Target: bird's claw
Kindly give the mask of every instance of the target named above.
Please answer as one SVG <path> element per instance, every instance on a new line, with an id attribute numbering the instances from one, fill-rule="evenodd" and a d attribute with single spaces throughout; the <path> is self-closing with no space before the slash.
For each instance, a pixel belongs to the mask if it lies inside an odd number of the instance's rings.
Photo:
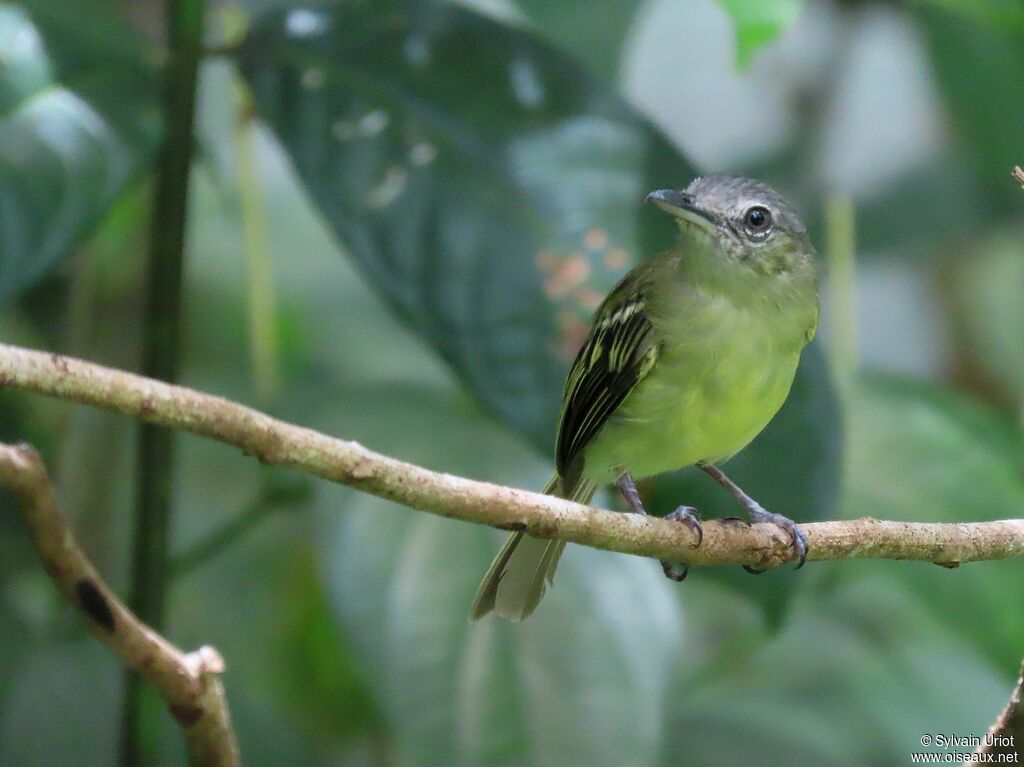
<path id="1" fill-rule="evenodd" d="M 697 509 L 691 506 L 681 505 L 665 516 L 665 519 L 678 522 L 684 525 L 697 536 L 697 548 L 701 545 L 703 538 L 703 530 Z"/>
<path id="2" fill-rule="evenodd" d="M 666 515 L 665 519 L 681 523 L 697 536 L 696 547 L 700 546 L 703 539 L 703 530 L 697 509 L 693 507 L 683 505 Z M 682 582 L 688 574 L 688 568 L 666 561 L 661 561 L 663 572 L 666 577 L 676 582 Z"/>
<path id="3" fill-rule="evenodd" d="M 791 519 L 782 515 L 769 512 L 762 508 L 758 507 L 749 510 L 752 523 L 767 523 L 772 524 L 780 528 L 789 536 L 797 557 L 797 565 L 795 569 L 799 570 L 805 564 L 807 553 L 807 544 L 805 536 Z M 747 571 L 756 574 L 763 571 L 756 571 L 756 569 L 743 566 Z"/>

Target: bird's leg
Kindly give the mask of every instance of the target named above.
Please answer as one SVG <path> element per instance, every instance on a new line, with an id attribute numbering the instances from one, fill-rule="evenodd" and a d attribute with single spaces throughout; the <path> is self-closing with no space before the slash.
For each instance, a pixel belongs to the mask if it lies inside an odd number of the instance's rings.
<path id="1" fill-rule="evenodd" d="M 634 512 L 641 515 L 648 516 L 630 473 L 626 471 L 616 480 L 616 485 Z M 698 536 L 698 547 L 702 541 L 703 533 L 697 510 L 688 506 L 680 506 L 664 518 L 682 523 Z M 687 568 L 665 561 L 660 561 L 666 577 L 677 582 L 684 580 L 688 572 Z"/>
<path id="2" fill-rule="evenodd" d="M 718 468 L 712 464 L 702 462 L 697 465 L 723 487 L 744 506 L 748 513 L 752 523 L 764 522 L 773 524 L 781 528 L 790 538 L 798 558 L 797 570 L 803 566 L 806 560 L 807 548 L 806 538 L 791 519 L 782 515 L 769 512 L 746 493 Z M 764 571 L 744 565 L 744 569 L 755 574 L 759 574 Z"/>

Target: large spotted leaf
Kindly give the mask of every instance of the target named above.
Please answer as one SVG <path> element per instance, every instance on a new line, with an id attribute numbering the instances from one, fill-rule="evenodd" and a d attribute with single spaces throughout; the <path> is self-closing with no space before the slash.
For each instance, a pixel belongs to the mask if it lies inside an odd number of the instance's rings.
<path id="1" fill-rule="evenodd" d="M 664 139 L 606 86 L 594 82 L 574 61 L 521 31 L 463 8 L 442 6 L 420 14 L 410 3 L 397 10 L 352 3 L 321 9 L 271 13 L 256 22 L 239 56 L 260 114 L 273 126 L 318 208 L 369 280 L 404 320 L 436 348 L 484 403 L 550 451 L 563 376 L 596 302 L 633 261 L 672 240 L 669 224 L 641 206 L 644 194 L 654 188 L 685 183 L 695 172 Z"/>

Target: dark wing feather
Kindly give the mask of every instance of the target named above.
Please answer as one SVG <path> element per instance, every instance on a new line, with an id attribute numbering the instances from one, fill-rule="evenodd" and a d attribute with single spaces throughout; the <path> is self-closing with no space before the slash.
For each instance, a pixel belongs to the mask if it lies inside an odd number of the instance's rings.
<path id="1" fill-rule="evenodd" d="M 592 328 L 573 364 L 566 382 L 556 448 L 556 465 L 566 487 L 572 487 L 578 482 L 582 466 L 583 450 L 636 385 L 652 368 L 657 358 L 658 348 L 651 338 L 651 324 L 646 313 L 645 292 L 641 286 L 626 279 L 608 297 L 598 310 Z"/>

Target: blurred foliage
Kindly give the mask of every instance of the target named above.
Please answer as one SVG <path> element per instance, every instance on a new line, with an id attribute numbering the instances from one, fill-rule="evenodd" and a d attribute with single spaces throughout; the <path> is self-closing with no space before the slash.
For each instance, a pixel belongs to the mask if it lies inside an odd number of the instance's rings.
<path id="1" fill-rule="evenodd" d="M 849 489 L 843 504 L 847 515 L 927 521 L 955 521 L 1017 518 L 1024 507 L 1024 433 L 997 413 L 956 396 L 915 383 L 867 379 L 854 394 L 858 418 L 850 423 Z M 1006 573 L 1002 562 L 986 562 L 945 573 L 938 567 L 914 563 L 899 574 L 953 631 L 962 632 L 1002 667 L 1011 668 L 1021 654 L 1020 639 L 1024 632 L 1024 615 L 1007 607 Z M 900 456 L 899 460 L 879 461 L 881 454 Z"/>
<path id="2" fill-rule="evenodd" d="M 1020 32 L 1024 31 L 1024 7 L 1014 0 L 916 0 L 923 5 L 929 5 L 966 15 L 974 20 L 980 21 L 998 28 Z"/>
<path id="3" fill-rule="evenodd" d="M 1024 327 L 1024 303 L 1019 300 L 1020 286 L 1024 284 L 1024 260 L 1021 256 L 1019 230 L 1000 232 L 981 244 L 968 260 L 967 265 L 957 269 L 951 283 L 957 306 L 963 320 L 970 365 L 992 377 L 1008 402 L 1019 403 L 1024 396 L 1024 346 L 1021 342 L 1020 329 Z"/>
<path id="4" fill-rule="evenodd" d="M 148 94 L 131 36 L 114 36 L 106 26 L 103 45 L 61 45 L 70 33 L 71 20 L 65 15 L 50 28 L 37 26 L 22 8 L 5 3 L 0 6 L 0 43 L 6 54 L 0 73 L 0 179 L 3 237 L 0 247 L 0 303 L 35 283 L 81 239 L 111 206 L 151 151 L 155 112 L 146 116 Z M 125 56 L 137 63 L 125 72 L 118 64 Z M 122 89 L 117 81 L 122 78 L 127 87 Z M 59 53 L 51 57 L 50 46 Z"/>
<path id="5" fill-rule="evenodd" d="M 592 71 L 605 80 L 613 81 L 617 74 L 620 53 L 641 0 L 564 0 L 558 3 L 545 0 L 522 0 L 516 5 L 535 24 L 535 33 L 557 44 L 564 42 L 566 48 Z M 602 23 L 593 23 L 594 18 L 600 18 Z"/>
<path id="6" fill-rule="evenodd" d="M 1020 132 L 1008 129 L 1024 120 L 1024 21 L 1024 9 L 1017 3 L 1017 25 L 1001 24 L 992 27 L 966 24 L 961 16 L 941 11 L 923 14 L 923 28 L 932 51 L 936 77 L 949 106 L 950 117 L 962 141 L 980 188 L 991 191 L 984 198 L 985 208 L 994 212 L 1020 212 L 1019 187 L 1005 183 L 1006 175 L 1021 160 L 1024 144 Z"/>
<path id="7" fill-rule="evenodd" d="M 779 0 L 775 2 L 763 2 L 759 0 L 719 0 L 731 18 L 736 29 L 736 57 L 737 65 L 742 68 L 748 65 L 754 52 L 772 40 L 795 21 L 803 5 L 802 0 Z"/>
<path id="8" fill-rule="evenodd" d="M 186 296 L 185 382 L 436 469 L 529 488 L 545 480 L 563 374 L 595 304 L 620 274 L 673 237 L 671 224 L 639 203 L 649 189 L 684 183 L 702 165 L 684 156 L 690 124 L 646 118 L 622 78 L 664 2 L 490 2 L 250 0 L 249 32 L 239 52 L 204 64 Z M 695 570 L 682 586 L 664 580 L 656 563 L 572 546 L 552 592 L 529 623 L 466 622 L 469 599 L 501 537 L 497 532 L 414 513 L 340 487 L 289 482 L 220 445 L 182 436 L 174 534 L 179 573 L 171 595 L 170 638 L 183 647 L 214 643 L 228 659 L 227 688 L 244 755 L 258 765 L 571 765 L 904 764 L 924 732 L 982 733 L 1006 700 L 1024 644 L 1013 560 L 945 569 L 922 563 L 852 562 L 785 568 L 753 578 L 734 568 Z M 922 285 L 953 325 L 944 362 L 974 393 L 952 392 L 942 367 L 929 380 L 860 373 L 834 390 L 827 367 L 828 324 L 805 356 L 791 398 L 772 425 L 729 468 L 766 506 L 804 520 L 840 515 L 951 521 L 1019 516 L 1024 500 L 1021 220 L 1024 194 L 1007 175 L 1024 158 L 1021 23 L 1016 3 L 923 0 L 890 14 L 912 29 L 934 89 L 939 138 L 934 153 L 853 190 L 864 272 L 883 264 Z M 129 3 L 32 1 L 0 8 L 0 302 L 0 337 L 131 368 L 137 364 L 140 253 L 150 213 L 147 183 L 160 122 L 154 94 L 162 50 L 146 33 L 161 10 L 156 0 Z M 0 514 L 0 764 L 110 765 L 116 744 L 117 664 L 58 602 L 11 513 Z M 875 4 L 695 2 L 688 11 L 702 35 L 730 23 L 719 60 L 748 62 L 735 76 L 761 95 L 784 92 L 792 129 L 765 152 L 730 146 L 732 168 L 756 171 L 791 192 L 815 224 L 836 178 L 820 171 L 825 140 L 852 41 L 879 18 Z M 0 437 L 41 447 L 80 539 L 114 587 L 124 592 L 133 424 L 95 412 L 0 392 Z M 254 381 L 243 197 L 262 191 L 276 314 L 266 319 L 279 339 L 280 395 L 269 398 Z M 651 480 L 641 488 L 659 514 L 686 500 L 708 516 L 736 515 L 734 503 L 692 468 Z M 657 79 L 658 97 L 713 111 L 725 90 L 708 56 L 706 90 L 677 88 L 671 71 Z M 182 746 L 169 715 L 159 717 L 160 764 L 181 764 Z M 258 117 L 239 152 L 239 93 L 249 88 Z M 896 314 L 912 327 L 916 303 Z"/>

